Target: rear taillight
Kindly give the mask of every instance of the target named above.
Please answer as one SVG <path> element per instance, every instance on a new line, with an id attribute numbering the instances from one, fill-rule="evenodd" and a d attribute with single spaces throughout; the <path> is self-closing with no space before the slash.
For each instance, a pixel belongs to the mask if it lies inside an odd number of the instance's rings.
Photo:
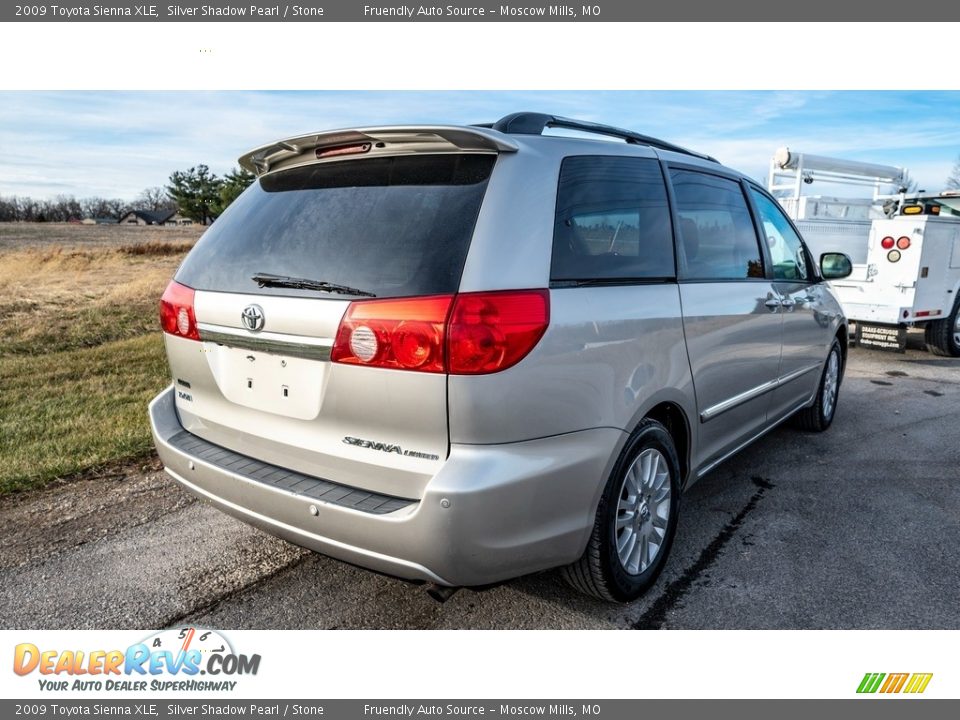
<path id="1" fill-rule="evenodd" d="M 483 374 L 496 372 L 514 365 L 530 352 L 544 334 L 549 322 L 549 295 L 547 290 L 527 290 L 436 296 L 417 298 L 359 301 L 351 303 L 340 324 L 331 354 L 331 361 L 340 363 L 426 372 L 461 374 Z"/>
<path id="2" fill-rule="evenodd" d="M 881 242 L 881 247 L 886 250 L 889 250 L 893 248 L 895 243 L 894 238 L 889 236 L 883 238 Z"/>
<path id="3" fill-rule="evenodd" d="M 160 321 L 163 331 L 169 334 L 193 340 L 200 340 L 194 310 L 194 302 L 195 290 L 171 280 L 162 296 L 160 303 Z"/>
<path id="4" fill-rule="evenodd" d="M 444 330 L 453 295 L 362 301 L 351 303 L 340 324 L 331 354 L 333 362 L 429 372 L 444 372 Z"/>
<path id="5" fill-rule="evenodd" d="M 911 239 L 906 236 L 901 236 L 897 241 L 896 245 L 899 250 L 904 250 L 908 249 L 911 245 Z"/>
<path id="6" fill-rule="evenodd" d="M 463 294 L 456 296 L 447 331 L 448 365 L 450 374 L 480 374 L 497 372 L 515 365 L 533 349 L 543 335 L 549 323 L 549 295 L 547 290 L 532 290 Z"/>

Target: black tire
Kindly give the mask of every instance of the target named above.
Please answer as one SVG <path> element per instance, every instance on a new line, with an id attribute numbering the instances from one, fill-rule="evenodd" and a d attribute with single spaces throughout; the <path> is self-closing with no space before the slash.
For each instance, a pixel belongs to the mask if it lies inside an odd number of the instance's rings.
<path id="1" fill-rule="evenodd" d="M 800 410 L 793 416 L 792 421 L 795 427 L 801 430 L 809 432 L 822 432 L 828 429 L 833 421 L 839 399 L 839 391 L 843 373 L 843 356 L 839 341 L 835 337 L 828 354 L 817 390 L 816 400 L 811 406 Z M 835 356 L 837 365 L 837 372 L 834 395 L 832 403 L 826 404 L 824 391 L 828 375 L 831 369 L 831 360 Z"/>
<path id="2" fill-rule="evenodd" d="M 958 313 L 960 313 L 960 296 L 958 298 L 949 317 L 942 320 L 929 322 L 925 328 L 925 341 L 928 351 L 935 355 L 947 357 L 960 357 L 960 344 L 957 337 L 960 331 L 957 327 Z"/>
<path id="3" fill-rule="evenodd" d="M 599 503 L 592 532 L 583 556 L 576 562 L 562 569 L 563 577 L 577 590 L 607 601 L 630 602 L 638 598 L 653 585 L 665 565 L 672 545 L 679 513 L 681 480 L 679 460 L 672 437 L 663 425 L 653 420 L 644 420 L 629 439 L 609 478 Z M 626 476 L 636 460 L 647 450 L 656 450 L 669 473 L 669 507 L 666 511 L 666 526 L 659 547 L 646 569 L 632 574 L 625 568 L 617 549 L 617 522 L 621 493 L 625 491 Z"/>

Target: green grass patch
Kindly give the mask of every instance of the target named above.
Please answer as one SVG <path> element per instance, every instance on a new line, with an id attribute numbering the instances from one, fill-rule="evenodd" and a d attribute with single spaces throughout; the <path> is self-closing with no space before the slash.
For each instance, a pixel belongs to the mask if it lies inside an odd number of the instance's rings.
<path id="1" fill-rule="evenodd" d="M 104 303 L 56 306 L 51 303 L 41 307 L 42 313 L 32 312 L 36 306 L 18 314 L 13 311 L 6 312 L 6 319 L 0 317 L 0 337 L 6 338 L 0 349 L 0 358 L 10 355 L 44 355 L 50 352 L 88 348 L 118 340 L 127 339 L 158 331 L 158 298 L 137 298 L 109 306 Z M 1 302 L 0 309 L 7 310 Z"/>
<path id="2" fill-rule="evenodd" d="M 0 493 L 38 487 L 53 479 L 117 461 L 142 456 L 153 450 L 146 410 L 148 402 L 170 382 L 160 332 L 81 348 L 35 355 L 7 355 L 0 357 Z"/>
<path id="3" fill-rule="evenodd" d="M 153 450 L 147 415 L 147 403 L 170 381 L 158 319 L 158 301 L 171 276 L 198 233 L 139 233 L 116 227 L 0 225 L 0 335 L 4 340 L 0 345 L 0 494 L 40 487 L 53 479 L 82 475 L 96 469 L 149 455 Z"/>

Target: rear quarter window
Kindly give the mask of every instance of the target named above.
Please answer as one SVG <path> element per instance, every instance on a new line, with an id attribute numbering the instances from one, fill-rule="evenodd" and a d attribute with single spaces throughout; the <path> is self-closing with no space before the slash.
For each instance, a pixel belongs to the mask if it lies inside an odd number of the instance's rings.
<path id="1" fill-rule="evenodd" d="M 562 164 L 559 182 L 551 268 L 551 281 L 626 280 L 649 280 L 675 277 L 675 268 L 670 216 L 665 185 L 659 163 L 656 159 L 595 156 L 567 157 Z"/>
<path id="2" fill-rule="evenodd" d="M 198 290 L 318 297 L 323 293 L 285 288 L 259 288 L 250 276 L 260 273 L 301 277 L 355 287 L 385 298 L 456 292 L 477 217 L 496 155 L 455 154 L 357 159 L 308 165 L 263 176 L 238 198 L 204 235 L 178 270 L 176 281 Z"/>

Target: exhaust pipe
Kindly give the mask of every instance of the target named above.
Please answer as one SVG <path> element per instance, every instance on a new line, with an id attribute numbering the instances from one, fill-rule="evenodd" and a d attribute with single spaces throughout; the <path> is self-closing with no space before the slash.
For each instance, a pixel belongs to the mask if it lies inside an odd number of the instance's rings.
<path id="1" fill-rule="evenodd" d="M 445 586 L 434 583 L 429 583 L 426 588 L 426 592 L 432 599 L 441 604 L 447 601 L 460 590 L 460 587 Z"/>

